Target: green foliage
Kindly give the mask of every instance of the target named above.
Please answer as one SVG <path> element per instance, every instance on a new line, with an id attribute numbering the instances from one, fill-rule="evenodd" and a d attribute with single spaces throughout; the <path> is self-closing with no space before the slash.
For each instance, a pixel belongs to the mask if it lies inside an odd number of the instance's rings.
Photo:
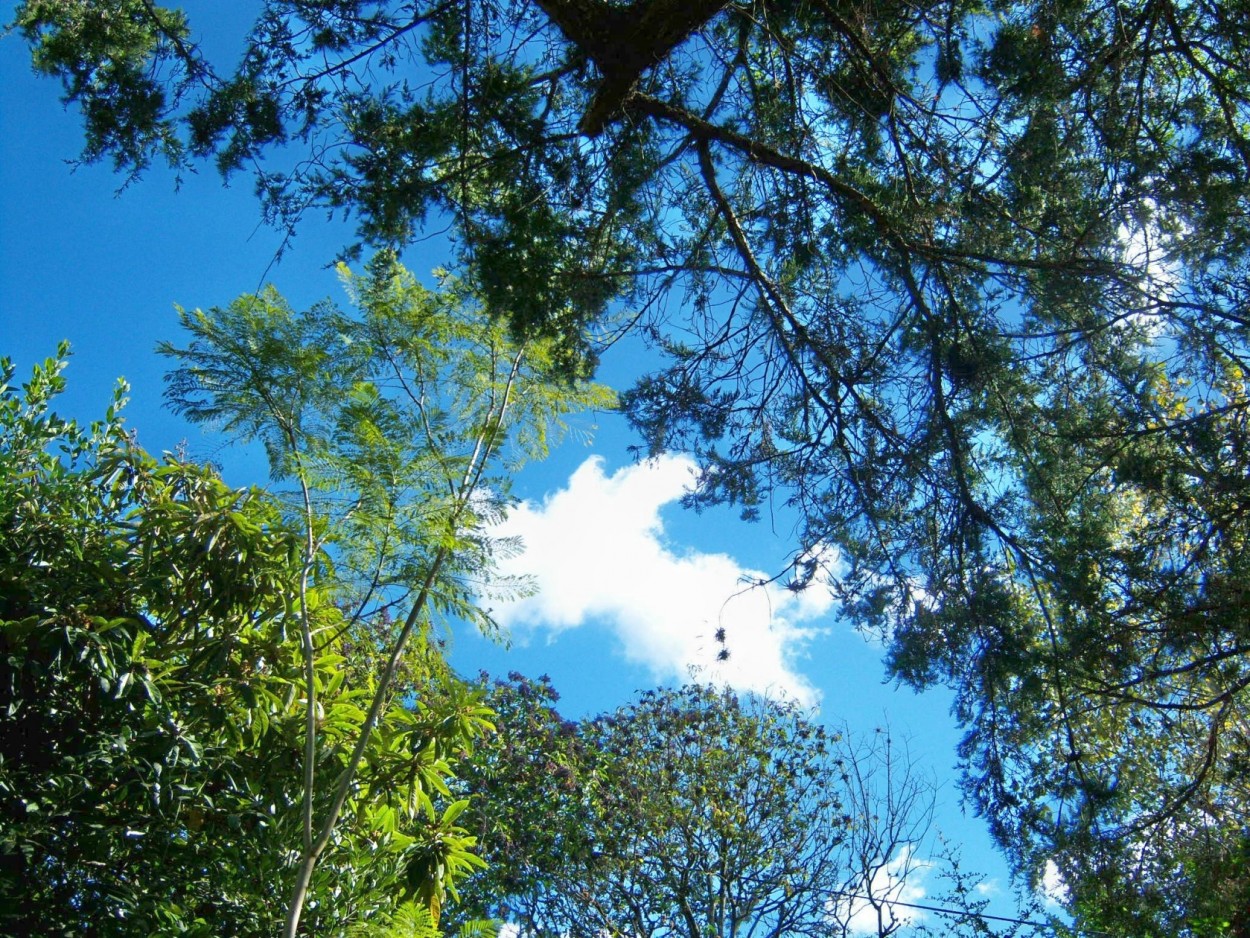
<path id="1" fill-rule="evenodd" d="M 558 697 L 547 681 L 513 676 L 494 685 L 488 698 L 497 711 L 500 737 L 493 747 L 483 747 L 459 774 L 458 784 L 473 795 L 468 816 L 490 866 L 464 884 L 453 916 L 499 916 L 529 935 L 760 936 L 852 934 L 867 928 L 885 936 L 907 927 L 908 910 L 893 904 L 906 877 L 938 865 L 956 887 L 938 902 L 956 911 L 936 927 L 959 930 L 980 910 L 953 856 L 924 860 L 933 791 L 913 770 L 899 744 L 884 729 L 855 743 L 825 731 L 793 708 L 698 685 L 644 693 L 631 705 L 579 725 L 562 720 L 554 708 Z"/>
<path id="2" fill-rule="evenodd" d="M 697 452 L 706 468 L 692 504 L 738 503 L 749 517 L 774 492 L 800 515 L 796 558 L 834 546 L 844 566 L 835 586 L 849 615 L 888 639 L 894 673 L 912 685 L 950 684 L 966 727 L 966 792 L 1027 875 L 1057 857 L 1077 895 L 1120 875 L 1122 896 L 1142 894 L 1137 871 L 1171 897 L 1162 906 L 1187 909 L 1207 887 L 1173 874 L 1190 830 L 1214 838 L 1216 857 L 1235 856 L 1245 832 L 1228 806 L 1243 803 L 1249 669 L 1245 623 L 1247 305 L 1250 299 L 1250 10 L 1244 2 L 969 0 L 621 4 L 580 1 L 264 4 L 238 71 L 222 78 L 201 65 L 178 20 L 139 0 L 57 4 L 29 1 L 16 14 L 43 71 L 57 76 L 87 117 L 87 155 L 138 171 L 155 155 L 214 157 L 227 172 L 274 145 L 316 148 L 287 175 L 260 170 L 259 189 L 271 218 L 291 226 L 311 206 L 354 212 L 364 241 L 405 244 L 429 221 L 455 227 L 466 282 L 521 335 L 551 338 L 566 373 L 584 375 L 596 356 L 588 327 L 620 300 L 668 360 L 622 399 L 652 453 L 675 447 Z M 796 589 L 820 577 L 811 565 L 796 572 Z"/>
<path id="3" fill-rule="evenodd" d="M 192 82 L 206 76 L 206 67 L 190 49 L 190 30 L 181 10 L 164 8 L 142 0 L 104 4 L 83 0 L 35 0 L 20 5 L 14 22 L 32 46 L 32 64 L 38 72 L 63 78 L 66 102 L 78 102 L 82 108 L 87 139 L 82 158 L 91 162 L 110 155 L 116 169 L 136 174 L 147 168 L 155 154 L 178 166 L 185 150 L 169 112 Z"/>
<path id="4" fill-rule="evenodd" d="M 434 915 L 429 908 L 419 903 L 407 902 L 398 907 L 394 913 L 381 921 L 362 924 L 353 929 L 349 934 L 350 938 L 442 938 L 446 934 L 438 925 Z M 464 923 L 454 934 L 456 938 L 498 938 L 498 924 L 489 920 Z"/>
<path id="5" fill-rule="evenodd" d="M 304 662 L 303 836 L 286 934 L 294 935 L 322 854 L 334 843 L 341 819 L 374 809 L 368 797 L 358 804 L 359 772 L 375 768 L 369 751 L 376 730 L 388 746 L 385 724 L 405 686 L 421 701 L 429 690 L 430 672 L 442 669 L 431 618 L 435 613 L 493 628 L 479 603 L 489 588 L 520 588 L 492 576 L 494 555 L 514 545 L 496 543 L 488 530 L 506 509 L 508 473 L 526 459 L 541 456 L 569 410 L 612 406 L 612 395 L 600 386 L 564 380 L 555 342 L 513 342 L 502 323 L 487 320 L 463 286 L 446 277 L 438 294 L 424 288 L 386 252 L 373 259 L 362 276 L 339 270 L 356 311 L 348 315 L 327 302 L 296 313 L 274 289 L 207 312 L 182 313 L 193 342 L 183 350 L 164 344 L 160 350 L 180 362 L 169 378 L 169 401 L 192 420 L 217 424 L 233 439 L 264 444 L 275 482 L 286 486 L 289 525 L 302 531 L 297 615 Z M 451 773 L 444 751 L 414 748 L 412 770 L 417 786 L 405 818 L 424 810 L 432 834 L 405 859 L 405 893 L 425 903 L 437 921 L 445 891 L 476 865 L 471 840 L 455 823 L 463 804 L 436 814 L 427 793 L 447 790 L 441 779 Z M 359 708 L 349 709 L 341 731 L 322 714 L 322 688 L 314 672 L 316 655 L 328 646 L 351 653 L 351 671 L 365 686 Z M 453 718 L 443 736 L 465 752 L 489 725 L 489 712 L 471 698 L 451 698 Z M 330 597 L 343 620 L 326 626 L 316 621 L 316 595 Z M 329 758 L 342 762 L 341 774 L 327 786 L 318 784 L 314 767 Z"/>
<path id="6" fill-rule="evenodd" d="M 456 793 L 470 796 L 470 808 L 464 821 L 475 836 L 487 866 L 459 886 L 459 901 L 452 903 L 447 911 L 453 924 L 486 917 L 524 923 L 528 931 L 540 930 L 538 916 L 553 883 L 571 880 L 589 862 L 597 836 L 586 799 L 597 778 L 596 762 L 577 723 L 564 720 L 555 709 L 559 697 L 546 676 L 533 681 L 513 672 L 506 681 L 489 682 L 484 674 L 479 682 L 488 688 L 487 701 L 495 714 L 496 733 L 457 772 Z"/>
<path id="7" fill-rule="evenodd" d="M 272 502 L 257 491 L 230 489 L 209 470 L 167 458 L 159 463 L 134 445 L 120 421 L 121 390 L 105 419 L 87 430 L 57 417 L 51 407 L 63 383 L 64 349 L 19 390 L 6 360 L 0 390 L 0 713 L 0 910 L 0 931 L 27 934 L 272 934 L 279 920 L 271 884 L 287 875 L 290 840 L 298 827 L 301 659 L 293 634 L 290 598 L 298 573 L 298 540 Z M 356 824 L 325 870 L 344 898 L 315 920 L 324 933 L 389 903 L 401 845 L 377 839 L 377 825 Z M 326 651 L 314 662 L 330 733 L 346 718 L 358 691 L 342 683 L 341 659 Z M 400 724 L 392 714 L 396 735 L 429 734 L 432 727 Z M 316 613 L 327 624 L 339 615 L 329 606 Z M 418 826 L 409 826 L 408 843 L 421 839 Z M 415 791 L 397 783 L 392 798 Z"/>
<path id="8" fill-rule="evenodd" d="M 525 461 L 545 454 L 550 435 L 562 433 L 567 412 L 613 407 L 613 396 L 602 386 L 561 381 L 552 342 L 512 343 L 503 327 L 489 322 L 462 283 L 445 277 L 438 293 L 424 288 L 388 254 L 380 254 L 360 276 L 342 267 L 339 272 L 354 308 L 346 313 L 327 301 L 298 313 L 273 289 L 235 301 L 229 307 L 180 314 L 193 341 L 184 349 L 163 343 L 159 351 L 179 361 L 169 378 L 168 398 L 177 412 L 216 427 L 230 439 L 264 444 L 274 480 L 290 491 L 292 523 L 306 529 L 316 550 L 316 578 L 357 621 L 403 607 L 442 557 L 430 592 L 432 605 L 443 613 L 491 627 L 475 603 L 498 549 L 484 533 L 506 508 L 509 474 Z"/>
<path id="9" fill-rule="evenodd" d="M 355 386 L 338 425 L 327 392 L 306 381 L 344 366 L 293 342 L 296 321 L 277 296 L 241 301 L 219 318 L 198 317 L 195 387 L 206 396 L 184 403 L 270 444 L 276 475 L 313 479 L 318 498 L 304 514 L 259 491 L 230 489 L 208 469 L 174 460 L 155 461 L 136 446 L 120 422 L 121 388 L 105 420 L 85 430 L 56 416 L 51 403 L 62 388 L 65 347 L 18 390 L 6 360 L 0 390 L 0 892 L 0 930 L 44 934 L 274 934 L 287 914 L 273 890 L 293 877 L 306 814 L 334 819 L 309 875 L 304 934 L 341 934 L 356 922 L 406 921 L 419 906 L 436 921 L 445 893 L 482 864 L 460 819 L 466 801 L 444 804 L 456 764 L 493 725 L 480 693 L 456 683 L 432 645 L 406 655 L 402 687 L 374 662 L 395 638 L 385 616 L 395 597 L 414 593 L 404 581 L 432 553 L 487 548 L 479 526 L 493 509 L 483 496 L 459 519 L 433 513 L 451 475 L 484 474 L 450 442 L 472 432 L 501 448 L 515 417 L 531 421 L 511 438 L 517 452 L 536 452 L 544 437 L 534 421 L 556 413 L 530 369 L 523 372 L 492 343 L 423 308 L 434 335 L 394 330 L 418 363 L 405 392 L 428 391 L 420 421 L 423 440 L 394 446 L 367 421 L 398 419 L 393 398 Z M 393 283 L 362 282 L 381 316 L 421 316 L 410 301 L 428 295 L 395 271 Z M 405 446 L 444 447 L 416 468 L 402 461 Z M 483 401 L 513 392 L 531 396 L 508 413 Z M 467 601 L 469 587 L 449 581 L 445 609 Z M 479 424 L 460 426 L 441 407 L 456 406 L 467 419 L 478 401 Z M 473 364 L 507 369 L 493 386 Z M 336 517 L 349 482 L 357 485 L 350 509 Z M 307 517 L 317 541 L 309 580 Z M 353 579 L 367 550 L 372 581 Z M 299 405 L 258 414 L 279 400 Z M 269 374 L 236 370 L 264 362 Z M 283 451 L 285 432 L 301 446 Z"/>

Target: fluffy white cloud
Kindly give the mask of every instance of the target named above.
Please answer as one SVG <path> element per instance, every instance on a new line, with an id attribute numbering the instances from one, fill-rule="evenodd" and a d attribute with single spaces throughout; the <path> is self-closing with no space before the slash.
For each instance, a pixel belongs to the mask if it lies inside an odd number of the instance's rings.
<path id="1" fill-rule="evenodd" d="M 916 924 L 925 917 L 923 910 L 910 907 L 921 902 L 927 894 L 922 882 L 932 866 L 930 862 L 916 859 L 912 846 L 902 847 L 893 858 L 876 870 L 866 891 L 876 902 L 864 898 L 857 898 L 835 903 L 831 911 L 833 920 L 845 924 L 846 932 L 853 935 L 878 935 L 883 925 L 889 927 L 905 927 Z"/>
<path id="2" fill-rule="evenodd" d="M 647 666 L 661 679 L 696 677 L 750 690 L 791 697 L 804 705 L 816 704 L 818 692 L 796 669 L 806 643 L 820 631 L 817 622 L 831 611 L 832 601 L 826 590 L 815 588 L 797 594 L 778 585 L 754 586 L 766 575 L 744 567 L 729 554 L 704 552 L 667 543 L 660 509 L 677 501 L 692 481 L 694 462 L 684 457 L 668 456 L 606 474 L 601 459 L 589 458 L 571 476 L 566 487 L 546 497 L 541 504 L 526 502 L 516 508 L 498 533 L 523 539 L 524 553 L 503 563 L 502 573 L 531 575 L 538 588 L 537 594 L 494 609 L 497 620 L 523 638 L 525 631 L 546 631 L 551 635 L 595 621 L 611 628 L 629 659 Z M 724 629 L 725 645 L 716 641 L 719 629 Z M 723 647 L 730 653 L 726 660 L 717 659 Z"/>
<path id="3" fill-rule="evenodd" d="M 1069 900 L 1069 894 L 1066 882 L 1057 864 L 1052 860 L 1047 859 L 1039 885 L 1039 891 L 1044 901 L 1049 905 L 1063 905 Z"/>

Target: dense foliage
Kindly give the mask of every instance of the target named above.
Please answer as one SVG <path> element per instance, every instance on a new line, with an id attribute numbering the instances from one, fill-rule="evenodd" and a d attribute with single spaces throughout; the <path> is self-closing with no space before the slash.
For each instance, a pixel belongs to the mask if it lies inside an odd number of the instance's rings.
<path id="1" fill-rule="evenodd" d="M 304 792 L 302 663 L 294 603 L 299 575 L 299 540 L 274 502 L 258 491 L 230 489 L 211 470 L 170 458 L 158 462 L 135 445 L 120 421 L 117 400 L 105 420 L 86 429 L 56 417 L 52 407 L 63 382 L 63 360 L 48 360 L 21 389 L 12 385 L 13 368 L 5 361 L 0 401 L 0 933 L 35 935 L 274 935 L 286 914 L 282 885 L 292 877 Z M 403 900 L 439 887 L 435 879 L 407 874 L 415 859 L 444 843 L 462 854 L 471 843 L 449 819 L 416 808 L 445 787 L 452 766 L 443 754 L 469 746 L 452 699 L 442 693 L 438 710 L 389 705 L 369 746 L 359 794 L 317 873 L 307 933 L 340 934 L 354 922 L 389 916 Z M 341 770 L 341 750 L 360 730 L 360 699 L 371 692 L 371 674 L 345 673 L 341 641 L 320 646 L 313 662 L 325 755 L 313 769 L 317 793 L 329 789 Z M 343 614 L 319 593 L 309 603 L 319 630 L 341 627 Z"/>
<path id="2" fill-rule="evenodd" d="M 297 313 L 275 290 L 241 298 L 226 308 L 182 314 L 193 341 L 183 349 L 164 344 L 160 350 L 180 363 L 169 376 L 169 400 L 194 421 L 215 422 L 230 438 L 263 443 L 275 482 L 287 496 L 287 519 L 301 533 L 300 576 L 295 597 L 303 662 L 305 792 L 300 857 L 285 935 L 293 938 L 321 856 L 336 838 L 339 820 L 361 794 L 359 772 L 373 767 L 369 744 L 386 711 L 407 688 L 422 697 L 424 681 L 411 675 L 412 648 L 429 649 L 437 635 L 434 616 L 449 615 L 490 628 L 480 602 L 509 584 L 493 575 L 495 554 L 511 547 L 492 538 L 489 527 L 507 507 L 508 471 L 542 452 L 567 411 L 610 405 L 613 397 L 601 387 L 560 377 L 550 341 L 511 342 L 501 324 L 490 322 L 464 287 L 445 279 L 441 293 L 426 289 L 388 253 L 381 253 L 361 276 L 340 269 L 353 309 L 347 313 L 327 302 Z M 358 738 L 348 744 L 342 770 L 319 803 L 314 768 L 345 745 L 322 729 L 315 660 L 328 641 L 350 648 L 353 669 L 366 676 L 372 693 L 361 704 Z M 413 860 L 412 879 L 434 884 L 422 897 L 438 919 L 443 883 L 462 871 L 468 859 L 453 836 L 429 856 Z M 488 726 L 483 709 L 471 699 L 455 700 L 452 726 L 466 744 Z M 330 595 L 345 621 L 329 628 L 316 622 L 310 589 Z M 449 805 L 441 821 L 451 826 L 464 804 Z"/>
<path id="3" fill-rule="evenodd" d="M 515 345 L 451 283 L 442 295 L 425 289 L 387 255 L 359 276 L 343 272 L 357 311 L 347 314 L 327 302 L 300 314 L 272 290 L 220 309 L 184 313 L 191 344 L 161 348 L 180 363 L 170 376 L 170 401 L 194 419 L 216 422 L 232 438 L 263 442 L 272 463 L 275 493 L 231 490 L 209 470 L 170 458 L 158 463 L 133 444 L 114 409 L 89 431 L 60 419 L 50 410 L 65 361 L 51 360 L 19 391 L 5 362 L 0 415 L 0 830 L 5 926 L 38 934 L 381 934 L 391 921 L 434 937 L 444 896 L 480 862 L 458 820 L 468 801 L 449 797 L 448 779 L 492 723 L 479 695 L 450 676 L 437 642 L 436 613 L 490 623 L 478 609 L 498 549 L 487 527 L 505 508 L 508 466 L 541 452 L 565 411 L 612 401 L 596 386 L 552 380 L 553 362 L 542 342 Z"/>
<path id="4" fill-rule="evenodd" d="M 42 72 L 59 77 L 86 119 L 87 159 L 111 157 L 122 170 L 212 158 L 226 174 L 253 167 L 270 218 L 291 226 L 313 206 L 353 212 L 365 241 L 407 244 L 429 217 L 452 226 L 468 282 L 521 332 L 559 337 L 565 370 L 587 367 L 598 349 L 582 326 L 619 310 L 669 358 L 624 398 L 650 449 L 691 448 L 706 466 L 694 503 L 731 501 L 752 515 L 771 496 L 798 508 L 796 557 L 838 556 L 836 587 L 850 615 L 888 638 L 894 673 L 917 687 L 946 682 L 957 691 L 968 796 L 1028 875 L 1055 860 L 1078 908 L 1102 921 L 1191 934 L 1210 906 L 1218 927 L 1238 928 L 1229 897 L 1244 896 L 1250 667 L 1246 614 L 1250 377 L 1250 6 L 1205 0 L 845 0 L 711 2 L 571 0 L 265 2 L 233 72 L 203 59 L 185 17 L 144 0 L 26 0 L 16 14 Z M 796 588 L 823 574 L 799 565 Z"/>
<path id="5" fill-rule="evenodd" d="M 457 777 L 474 794 L 464 822 L 475 834 L 489 866 L 463 883 L 453 915 L 498 917 L 530 937 L 636 935 L 645 938 L 742 938 L 746 936 L 940 934 L 993 932 L 978 916 L 986 902 L 970 893 L 974 878 L 960 871 L 954 855 L 930 856 L 933 787 L 908 761 L 906 750 L 883 729 L 857 742 L 826 731 L 792 707 L 705 686 L 643 692 L 634 703 L 580 724 L 560 719 L 552 685 L 514 675 L 492 685 L 488 700 L 498 715 L 499 745 L 482 748 Z M 922 880 L 940 892 L 924 901 L 951 914 L 920 920 L 904 889 Z"/>

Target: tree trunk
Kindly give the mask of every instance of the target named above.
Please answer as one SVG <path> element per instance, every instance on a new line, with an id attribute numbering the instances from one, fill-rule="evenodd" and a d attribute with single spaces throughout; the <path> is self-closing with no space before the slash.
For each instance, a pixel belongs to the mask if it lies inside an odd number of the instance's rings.
<path id="1" fill-rule="evenodd" d="M 595 137 L 621 112 L 623 104 L 643 72 L 666 58 L 673 49 L 705 25 L 728 4 L 728 0 L 638 0 L 627 6 L 618 6 L 599 0 L 535 0 L 575 47 L 582 51 L 600 70 L 602 78 L 595 96 L 580 123 L 579 130 L 588 137 Z"/>

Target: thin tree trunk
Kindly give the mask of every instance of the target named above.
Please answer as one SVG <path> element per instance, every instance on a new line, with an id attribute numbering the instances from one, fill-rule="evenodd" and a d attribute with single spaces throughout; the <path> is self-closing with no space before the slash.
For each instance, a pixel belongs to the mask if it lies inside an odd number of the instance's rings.
<path id="1" fill-rule="evenodd" d="M 356 744 L 348 761 L 339 777 L 333 800 L 315 839 L 304 848 L 288 908 L 283 938 L 296 938 L 317 861 L 330 841 L 353 784 L 371 735 L 389 695 L 389 690 L 410 635 L 422 617 L 438 575 L 451 554 L 448 548 L 441 548 L 434 558 L 401 630 L 394 642 L 386 665 L 380 678 Z M 454 527 L 468 504 L 492 455 L 511 403 L 511 394 L 524 354 L 523 346 L 515 355 L 496 415 L 489 420 L 475 442 L 474 450 L 461 481 L 450 523 Z M 312 789 L 306 792 L 306 804 L 312 805 Z"/>

